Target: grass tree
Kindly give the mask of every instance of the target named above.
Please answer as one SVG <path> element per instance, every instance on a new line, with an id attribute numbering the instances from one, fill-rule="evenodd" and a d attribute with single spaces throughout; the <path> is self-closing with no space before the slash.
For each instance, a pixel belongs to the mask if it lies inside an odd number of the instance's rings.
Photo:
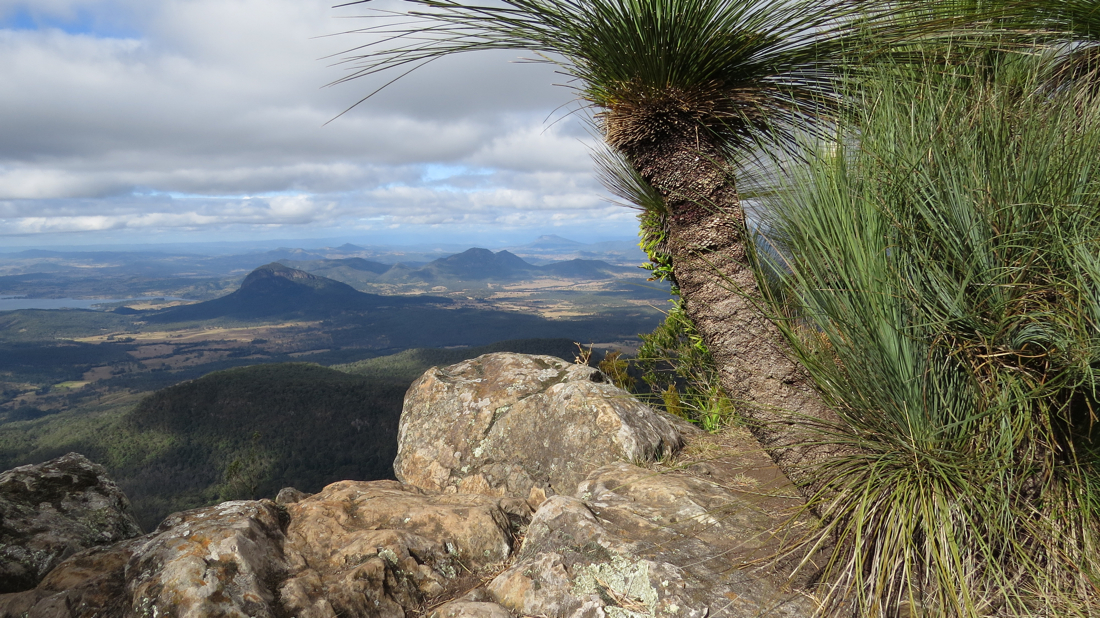
<path id="1" fill-rule="evenodd" d="M 487 4 L 450 0 L 409 0 L 413 10 L 401 14 L 379 13 L 382 21 L 361 30 L 375 37 L 375 43 L 349 51 L 342 60 L 350 70 L 342 82 L 386 72 L 410 71 L 442 56 L 486 50 L 513 49 L 557 65 L 572 80 L 578 99 L 594 111 L 593 117 L 606 142 L 654 196 L 663 239 L 659 249 L 669 255 L 685 309 L 716 361 L 723 386 L 773 457 L 797 483 L 800 464 L 821 458 L 823 445 L 809 444 L 785 416 L 791 412 L 812 417 L 831 417 L 807 375 L 790 354 L 774 323 L 761 309 L 760 297 L 745 245 L 748 231 L 736 184 L 739 162 L 762 143 L 783 142 L 813 126 L 835 107 L 832 66 L 857 33 L 867 26 L 865 8 L 856 0 L 507 0 Z"/>
<path id="2" fill-rule="evenodd" d="M 1100 83 L 1100 5 L 1094 0 L 1030 0 L 1009 6 L 1022 20 L 1022 28 L 1044 31 L 1053 38 L 1055 58 L 1052 64 L 1052 81 L 1056 84 L 1084 81 L 1094 84 Z"/>
<path id="3" fill-rule="evenodd" d="M 828 607 L 839 608 L 854 600 L 862 616 L 947 616 L 1093 616 L 1100 612 L 1100 454 L 1097 431 L 1100 378 L 1100 105 L 1093 90 L 1044 89 L 1042 68 L 1025 55 L 1004 55 L 977 80 L 971 68 L 952 65 L 884 69 L 838 126 L 839 139 L 825 148 L 816 143 L 781 182 L 769 208 L 768 235 L 777 248 L 776 279 L 763 287 L 784 319 L 783 330 L 842 423 L 818 427 L 822 439 L 853 447 L 811 470 L 822 490 L 814 500 L 825 522 L 817 538 L 834 548 L 826 577 Z"/>

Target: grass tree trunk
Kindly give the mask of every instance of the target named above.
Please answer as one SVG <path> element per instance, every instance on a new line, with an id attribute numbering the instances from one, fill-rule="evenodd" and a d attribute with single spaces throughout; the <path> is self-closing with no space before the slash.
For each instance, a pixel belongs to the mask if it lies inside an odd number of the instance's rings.
<path id="1" fill-rule="evenodd" d="M 747 256 L 745 243 L 751 241 L 732 174 L 719 151 L 694 135 L 680 135 L 624 150 L 639 174 L 663 195 L 668 211 L 668 249 L 686 313 L 710 350 L 719 371 L 722 386 L 759 441 L 778 466 L 807 496 L 818 489 L 806 473 L 805 467 L 830 456 L 831 447 L 819 444 L 821 437 L 790 421 L 791 414 L 832 421 L 837 417 L 822 401 L 805 370 L 793 357 L 778 327 L 761 310 L 761 296 Z"/>

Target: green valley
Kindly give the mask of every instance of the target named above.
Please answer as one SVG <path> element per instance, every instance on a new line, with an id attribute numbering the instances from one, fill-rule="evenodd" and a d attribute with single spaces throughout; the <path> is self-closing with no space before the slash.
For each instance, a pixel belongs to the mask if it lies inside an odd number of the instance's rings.
<path id="1" fill-rule="evenodd" d="M 391 478 L 401 404 L 409 384 L 425 370 L 497 350 L 547 354 L 573 359 L 578 343 L 627 348 L 659 322 L 668 289 L 646 283 L 644 271 L 598 260 L 578 259 L 534 265 L 511 253 L 474 249 L 429 261 L 387 265 L 360 258 L 333 258 L 318 254 L 288 253 L 302 259 L 263 264 L 234 283 L 214 267 L 170 272 L 171 260 L 151 260 L 150 272 L 173 284 L 154 289 L 131 271 L 134 287 L 124 287 L 126 262 L 116 254 L 94 257 L 124 262 L 116 267 L 89 268 L 78 260 L 50 255 L 35 271 L 0 278 L 0 296 L 25 290 L 4 283 L 69 280 L 69 286 L 44 287 L 55 295 L 75 292 L 80 268 L 89 291 L 98 276 L 114 296 L 184 290 L 198 281 L 219 292 L 187 302 L 170 298 L 116 302 L 96 309 L 0 311 L 0 469 L 43 461 L 75 450 L 106 466 L 132 500 L 142 525 L 149 529 L 168 513 L 231 498 L 273 496 L 284 485 L 312 492 L 335 480 Z M 387 279 L 372 281 L 348 275 L 353 271 Z M 34 270 L 25 258 L 20 269 Z"/>

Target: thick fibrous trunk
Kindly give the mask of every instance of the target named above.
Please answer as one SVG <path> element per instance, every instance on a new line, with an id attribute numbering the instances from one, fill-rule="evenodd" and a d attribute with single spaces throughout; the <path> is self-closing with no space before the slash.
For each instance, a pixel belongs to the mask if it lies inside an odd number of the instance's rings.
<path id="1" fill-rule="evenodd" d="M 733 177 L 717 150 L 697 142 L 695 136 L 683 137 L 627 151 L 628 158 L 645 179 L 663 195 L 668 209 L 668 251 L 686 312 L 711 352 L 720 375 L 721 384 L 766 451 L 793 482 L 807 494 L 820 489 L 806 476 L 805 467 L 831 456 L 832 447 L 810 443 L 823 438 L 789 422 L 792 415 L 835 421 L 837 415 L 824 404 L 803 367 L 794 359 L 785 340 L 775 324 L 760 310 L 763 302 L 743 244 L 750 241 Z"/>

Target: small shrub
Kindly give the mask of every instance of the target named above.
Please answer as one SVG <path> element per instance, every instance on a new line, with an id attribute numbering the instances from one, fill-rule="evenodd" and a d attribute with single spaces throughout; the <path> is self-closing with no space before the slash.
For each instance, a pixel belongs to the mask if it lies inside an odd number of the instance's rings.
<path id="1" fill-rule="evenodd" d="M 635 379 L 629 373 L 629 362 L 622 355 L 621 351 L 607 351 L 597 367 L 610 378 L 613 384 L 620 388 L 630 391 L 634 390 L 636 383 Z"/>
<path id="2" fill-rule="evenodd" d="M 642 373 L 642 379 L 653 393 L 658 394 L 666 411 L 696 423 L 708 431 L 716 431 L 731 423 L 735 418 L 734 407 L 720 385 L 713 358 L 677 300 L 663 322 L 652 333 L 640 335 L 643 343 L 634 361 Z"/>

